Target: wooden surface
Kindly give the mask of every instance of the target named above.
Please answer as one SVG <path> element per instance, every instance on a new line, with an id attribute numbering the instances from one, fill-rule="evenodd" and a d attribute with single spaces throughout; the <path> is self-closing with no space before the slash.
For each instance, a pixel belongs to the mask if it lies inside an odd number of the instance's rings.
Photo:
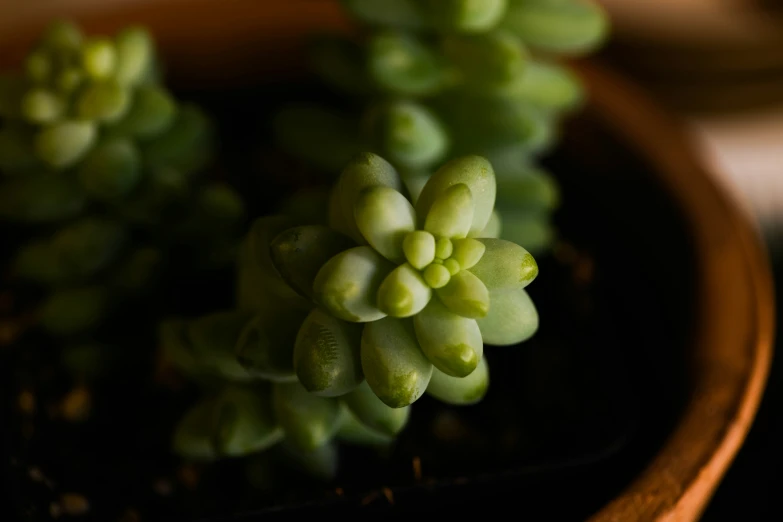
<path id="1" fill-rule="evenodd" d="M 748 219 L 702 168 L 685 135 L 672 120 L 647 101 L 644 94 L 597 66 L 585 63 L 578 69 L 588 84 L 592 99 L 591 108 L 651 162 L 686 214 L 700 258 L 699 319 L 693 346 L 692 396 L 682 420 L 661 452 L 625 491 L 593 517 L 593 521 L 684 521 L 697 519 L 743 441 L 759 402 L 770 363 L 773 329 L 772 281 L 765 255 Z M 315 30 L 350 30 L 335 2 L 326 0 L 146 0 L 140 1 L 124 0 L 107 9 L 106 3 L 82 3 L 84 10 L 68 12 L 90 32 L 110 32 L 130 22 L 148 24 L 160 44 L 168 69 L 177 79 L 202 85 L 232 85 L 302 71 L 301 38 Z M 59 15 L 67 4 L 60 0 L 56 9 L 29 12 L 10 23 L 6 10 L 0 36 L 0 68 L 9 66 L 18 59 L 50 16 Z M 5 8 L 17 0 L 0 0 Z"/>
<path id="2" fill-rule="evenodd" d="M 678 125 L 649 102 L 643 94 L 607 71 L 588 64 L 580 66 L 579 71 L 589 86 L 592 100 L 591 109 L 599 114 L 636 149 L 654 165 L 662 180 L 685 211 L 698 254 L 698 317 L 693 343 L 691 396 L 682 419 L 666 444 L 654 460 L 624 492 L 592 518 L 592 522 L 627 521 L 686 521 L 697 520 L 744 440 L 759 404 L 771 361 L 774 326 L 773 285 L 766 255 L 750 219 L 705 170 L 690 146 L 688 136 Z"/>

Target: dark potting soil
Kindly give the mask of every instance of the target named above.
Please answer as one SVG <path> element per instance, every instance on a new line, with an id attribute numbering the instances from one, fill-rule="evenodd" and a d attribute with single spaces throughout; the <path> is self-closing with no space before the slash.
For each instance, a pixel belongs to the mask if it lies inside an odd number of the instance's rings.
<path id="1" fill-rule="evenodd" d="M 490 392 L 479 406 L 447 407 L 425 396 L 413 406 L 410 424 L 389 452 L 341 446 L 338 478 L 325 484 L 287 471 L 265 480 L 248 481 L 244 459 L 197 467 L 180 461 L 169 452 L 170 432 L 194 396 L 194 387 L 174 376 L 154 372 L 154 317 L 163 310 L 194 314 L 230 306 L 233 280 L 229 271 L 162 282 L 155 303 L 122 311 L 107 328 L 124 333 L 117 353 L 127 353 L 106 378 L 88 385 L 86 394 L 70 394 L 70 418 L 62 418 L 62 400 L 75 386 L 62 370 L 56 346 L 32 334 L 2 352 L 7 393 L 4 428 L 8 444 L 8 513 L 11 520 L 52 520 L 69 512 L 80 513 L 78 520 L 114 521 L 181 520 L 264 520 L 300 517 L 308 511 L 383 510 L 394 514 L 435 510 L 445 516 L 479 506 L 486 510 L 545 513 L 550 520 L 583 520 L 615 496 L 646 466 L 674 425 L 685 400 L 692 305 L 693 255 L 682 217 L 641 158 L 588 111 L 572 121 L 562 143 L 544 162 L 561 182 L 563 205 L 555 219 L 562 239 L 551 254 L 539 257 L 540 275 L 529 288 L 541 316 L 540 330 L 533 339 L 517 347 L 486 347 L 491 373 Z M 311 181 L 307 173 L 257 145 L 269 141 L 263 123 L 269 120 L 272 99 L 312 99 L 311 92 L 280 85 L 262 92 L 182 93 L 205 104 L 218 119 L 225 177 L 238 185 L 250 204 L 252 217 L 266 213 L 276 204 L 279 192 Z M 90 414 L 79 420 L 80 405 Z"/>

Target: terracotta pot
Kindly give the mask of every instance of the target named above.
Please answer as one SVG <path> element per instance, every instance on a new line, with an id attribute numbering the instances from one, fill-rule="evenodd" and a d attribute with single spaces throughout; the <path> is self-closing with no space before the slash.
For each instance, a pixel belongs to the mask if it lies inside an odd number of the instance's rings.
<path id="1" fill-rule="evenodd" d="M 677 123 L 651 103 L 642 92 L 608 70 L 588 61 L 574 65 L 586 82 L 591 100 L 588 112 L 647 164 L 682 216 L 681 226 L 689 233 L 696 254 L 695 317 L 689 355 L 688 395 L 683 414 L 654 458 L 619 495 L 596 512 L 592 521 L 684 521 L 698 518 L 741 445 L 753 419 L 764 388 L 771 357 L 774 323 L 771 275 L 762 246 L 748 219 L 699 163 Z M 234 85 L 301 71 L 301 37 L 314 30 L 351 30 L 335 2 L 320 0 L 288 0 L 279 3 L 266 0 L 157 0 L 118 3 L 110 8 L 95 2 L 62 2 L 50 11 L 34 16 L 32 11 L 15 19 L 13 31 L 0 26 L 3 66 L 11 65 L 50 15 L 71 14 L 91 32 L 108 32 L 131 21 L 148 24 L 155 33 L 173 79 L 205 87 Z"/>

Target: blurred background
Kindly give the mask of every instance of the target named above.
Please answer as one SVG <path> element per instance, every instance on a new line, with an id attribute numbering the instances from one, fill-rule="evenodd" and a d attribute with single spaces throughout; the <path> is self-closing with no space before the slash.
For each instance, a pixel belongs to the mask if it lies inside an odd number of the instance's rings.
<path id="1" fill-rule="evenodd" d="M 694 145 L 711 172 L 748 212 L 765 238 L 778 281 L 783 279 L 783 41 L 783 0 L 600 0 L 613 19 L 614 35 L 603 56 L 637 81 L 663 105 L 682 119 L 690 131 Z M 783 438 L 783 392 L 780 387 L 782 342 L 778 342 L 766 394 L 748 439 L 705 514 L 703 520 L 782 520 L 783 514 L 777 493 L 782 485 L 778 471 L 783 459 L 780 442 Z M 780 304 L 781 286 L 778 282 L 776 294 Z"/>

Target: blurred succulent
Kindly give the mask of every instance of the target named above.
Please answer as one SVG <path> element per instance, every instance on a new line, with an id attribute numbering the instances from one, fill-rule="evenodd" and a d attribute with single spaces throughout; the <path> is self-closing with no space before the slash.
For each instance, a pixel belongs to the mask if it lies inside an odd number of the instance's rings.
<path id="1" fill-rule="evenodd" d="M 391 161 L 408 183 L 422 186 L 437 164 L 458 156 L 481 155 L 491 160 L 497 176 L 500 237 L 519 243 L 535 253 L 545 251 L 555 238 L 550 216 L 560 203 L 556 180 L 536 162 L 557 142 L 560 120 L 580 106 L 585 97 L 579 80 L 568 68 L 557 63 L 559 58 L 586 54 L 596 49 L 606 38 L 609 23 L 601 7 L 591 0 L 342 0 L 344 8 L 364 32 L 360 40 L 323 35 L 313 38 L 310 48 L 312 70 L 330 86 L 361 105 L 360 114 L 344 114 L 334 108 L 302 104 L 281 109 L 274 126 L 281 148 L 329 174 L 336 175 L 353 154 L 368 149 Z"/>
<path id="2" fill-rule="evenodd" d="M 189 320 L 171 319 L 161 326 L 161 345 L 167 360 L 212 390 L 180 423 L 174 442 L 176 452 L 194 458 L 253 453 L 283 442 L 306 455 L 336 440 L 374 444 L 389 443 L 407 424 L 410 406 L 425 393 L 450 405 L 474 405 L 484 397 L 489 387 L 489 370 L 483 344 L 513 345 L 529 339 L 538 328 L 538 313 L 525 288 L 535 279 L 539 271 L 534 257 L 521 246 L 492 236 L 496 190 L 494 170 L 488 159 L 473 155 L 455 158 L 438 168 L 414 198 L 391 163 L 374 153 L 360 153 L 345 167 L 331 192 L 328 224 L 309 224 L 296 218 L 278 215 L 257 219 L 245 239 L 239 263 L 236 308 Z M 214 413 L 216 397 L 239 397 L 238 388 L 249 397 L 243 406 L 222 406 L 234 413 Z M 227 441 L 242 440 L 241 450 Z"/>
<path id="3" fill-rule="evenodd" d="M 190 266 L 231 262 L 244 207 L 238 196 L 226 185 L 201 178 L 214 153 L 212 124 L 197 106 L 180 102 L 163 86 L 153 38 L 143 27 L 127 27 L 112 37 L 86 36 L 72 23 L 58 20 L 47 29 L 27 55 L 22 69 L 0 76 L 0 218 L 24 240 L 10 260 L 14 281 L 33 284 L 45 292 L 39 311 L 39 324 L 49 333 L 64 338 L 89 333 L 99 326 L 113 306 L 151 286 L 174 247 L 188 247 Z"/>

